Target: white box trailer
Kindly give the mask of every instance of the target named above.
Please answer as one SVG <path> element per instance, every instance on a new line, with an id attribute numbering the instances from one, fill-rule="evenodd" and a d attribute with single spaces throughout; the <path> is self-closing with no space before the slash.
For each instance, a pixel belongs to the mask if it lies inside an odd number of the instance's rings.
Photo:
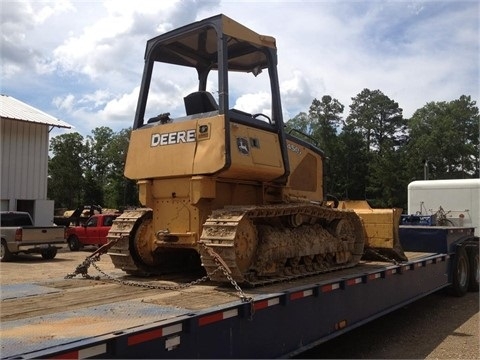
<path id="1" fill-rule="evenodd" d="M 437 213 L 441 207 L 445 214 L 447 219 L 451 224 L 456 226 L 475 227 L 475 235 L 479 237 L 480 231 L 480 213 L 479 209 L 480 197 L 480 179 L 456 179 L 454 180 L 435 180 L 413 181 L 408 186 L 408 214 L 425 215 L 433 215 Z"/>

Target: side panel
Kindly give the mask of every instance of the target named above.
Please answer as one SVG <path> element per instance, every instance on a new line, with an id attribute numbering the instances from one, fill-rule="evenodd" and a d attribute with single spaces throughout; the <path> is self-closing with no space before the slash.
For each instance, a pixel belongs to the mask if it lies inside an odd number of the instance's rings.
<path id="1" fill-rule="evenodd" d="M 230 165 L 227 161 L 224 121 L 223 115 L 209 118 L 202 118 L 164 124 L 148 125 L 132 132 L 125 167 L 125 176 L 132 179 L 172 178 L 193 175 L 218 174 L 220 178 L 265 182 L 272 181 L 285 173 L 278 135 L 273 132 L 235 123 L 230 123 Z"/>
<path id="2" fill-rule="evenodd" d="M 446 257 L 439 259 L 416 263 L 400 268 L 393 267 L 379 272 L 373 272 L 346 278 L 337 282 L 321 282 L 312 286 L 293 288 L 284 293 L 255 300 L 252 313 L 249 303 L 230 308 L 224 308 L 209 314 L 203 314 L 182 325 L 183 331 L 163 338 L 150 345 L 146 342 L 134 347 L 122 347 L 122 354 L 129 357 L 139 353 L 146 354 L 155 354 L 154 357 L 183 358 L 271 358 L 290 356 L 337 336 L 409 303 L 445 286 L 446 282 Z"/>
<path id="3" fill-rule="evenodd" d="M 310 149 L 287 139 L 288 158 L 290 165 L 290 176 L 287 185 L 286 194 L 292 197 L 317 201 L 322 201 L 324 197 L 323 192 L 323 160 L 321 156 Z"/>
<path id="4" fill-rule="evenodd" d="M 82 226 L 77 226 L 79 227 L 75 227 L 75 229 L 73 232 L 79 239 L 79 241 L 83 244 L 88 244 L 87 236 L 87 232 L 86 228 Z"/>
<path id="5" fill-rule="evenodd" d="M 278 135 L 276 133 L 236 123 L 230 122 L 230 129 L 231 166 L 225 171 L 218 176 L 225 178 L 255 181 L 272 181 L 284 174 L 284 169 Z"/>
<path id="6" fill-rule="evenodd" d="M 173 123 L 148 125 L 132 132 L 125 167 L 125 176 L 131 179 L 142 179 L 187 176 L 186 175 L 215 173 L 226 165 L 225 150 L 224 116 L 217 116 L 209 118 L 202 118 Z"/>
<path id="7" fill-rule="evenodd" d="M 99 230 L 100 232 L 100 228 L 97 226 L 93 227 L 87 228 L 87 237 L 88 241 L 94 244 L 99 242 L 100 237 Z"/>
<path id="8" fill-rule="evenodd" d="M 401 245 L 405 251 L 410 251 L 444 253 L 455 253 L 455 245 L 459 240 L 474 236 L 473 235 L 473 228 L 450 227 L 432 226 L 400 226 L 399 231 Z"/>

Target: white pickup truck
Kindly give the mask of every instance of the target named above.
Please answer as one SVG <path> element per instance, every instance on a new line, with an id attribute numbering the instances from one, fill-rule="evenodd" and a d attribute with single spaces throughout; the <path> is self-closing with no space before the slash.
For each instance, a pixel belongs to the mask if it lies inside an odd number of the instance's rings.
<path id="1" fill-rule="evenodd" d="M 57 250 L 68 246 L 65 237 L 65 227 L 61 226 L 53 226 L 41 227 L 33 226 L 33 222 L 29 213 L 25 212 L 0 212 L 0 218 L 1 224 L 0 228 L 1 244 L 0 262 L 10 261 L 17 253 L 38 253 L 45 259 L 52 259 L 57 255 Z"/>

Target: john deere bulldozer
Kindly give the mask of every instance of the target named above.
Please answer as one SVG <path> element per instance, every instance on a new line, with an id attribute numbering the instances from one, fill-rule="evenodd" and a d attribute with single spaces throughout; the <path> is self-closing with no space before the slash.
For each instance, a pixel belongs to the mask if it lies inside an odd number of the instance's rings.
<path id="1" fill-rule="evenodd" d="M 401 261 L 404 257 L 399 245 L 397 232 L 400 215 L 399 209 L 372 210 L 365 202 L 344 202 L 332 204 L 326 200 L 323 178 L 324 153 L 317 147 L 286 132 L 284 125 L 277 68 L 276 40 L 272 37 L 261 35 L 221 14 L 165 33 L 147 41 L 144 69 L 124 173 L 126 177 L 137 180 L 142 208 L 126 211 L 116 219 L 108 235 L 109 240 L 113 245 L 108 252 L 115 266 L 130 274 L 139 275 L 168 273 L 202 265 L 212 280 L 226 282 L 225 272 L 217 271 L 221 264 L 238 283 L 258 284 L 355 266 L 367 248 Z"/>

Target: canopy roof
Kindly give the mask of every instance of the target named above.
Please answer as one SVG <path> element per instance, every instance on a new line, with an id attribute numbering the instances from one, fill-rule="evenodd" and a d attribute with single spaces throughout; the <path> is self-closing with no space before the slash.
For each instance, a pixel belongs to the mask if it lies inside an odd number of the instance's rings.
<path id="1" fill-rule="evenodd" d="M 220 14 L 216 16 L 176 29 L 156 37 L 148 41 L 145 58 L 157 61 L 192 67 L 199 69 L 218 69 L 219 39 L 226 39 L 227 45 L 228 69 L 232 71 L 252 72 L 268 67 L 266 49 L 276 50 L 275 39 L 270 36 L 261 35 L 240 24 L 224 15 Z"/>

